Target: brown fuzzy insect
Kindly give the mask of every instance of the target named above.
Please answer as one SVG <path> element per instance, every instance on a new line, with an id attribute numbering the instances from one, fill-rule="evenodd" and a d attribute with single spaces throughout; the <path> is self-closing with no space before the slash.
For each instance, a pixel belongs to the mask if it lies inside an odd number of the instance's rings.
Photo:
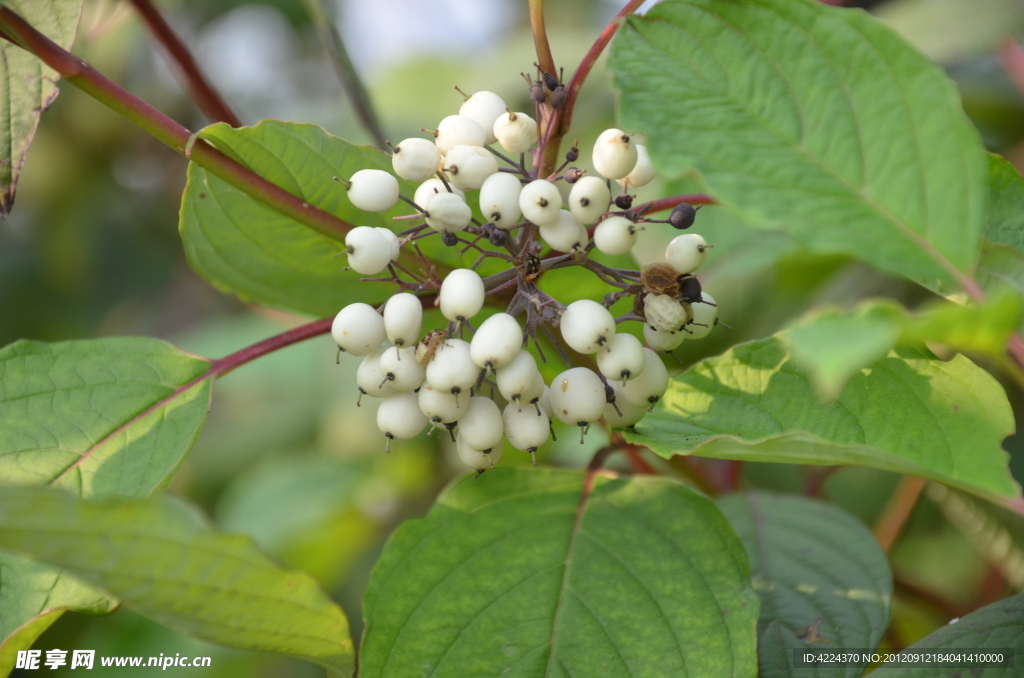
<path id="1" fill-rule="evenodd" d="M 645 292 L 666 295 L 678 299 L 680 295 L 680 275 L 670 264 L 663 262 L 657 262 L 645 265 L 641 271 L 641 283 Z"/>
<path id="2" fill-rule="evenodd" d="M 436 353 L 448 337 L 447 333 L 443 330 L 430 330 L 418 345 L 416 351 L 416 358 L 419 363 L 425 364 L 431 361 Z"/>

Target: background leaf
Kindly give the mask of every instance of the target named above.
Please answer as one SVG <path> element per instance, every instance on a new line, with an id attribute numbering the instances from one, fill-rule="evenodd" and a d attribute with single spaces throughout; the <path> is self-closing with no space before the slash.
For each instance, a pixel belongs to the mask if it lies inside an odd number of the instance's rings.
<path id="1" fill-rule="evenodd" d="M 956 678 L 967 675 L 977 678 L 1002 678 L 1018 671 L 1024 660 L 1024 594 L 1018 594 L 982 608 L 933 633 L 906 649 L 906 653 L 921 648 L 947 650 L 1012 648 L 1014 652 L 1014 669 L 1001 668 L 976 668 L 966 669 L 960 665 L 946 668 L 916 668 L 909 665 L 884 665 L 869 675 L 879 678 Z"/>
<path id="2" fill-rule="evenodd" d="M 364 607 L 366 629 L 360 656 L 360 677 L 431 675 L 437 676 L 506 675 L 668 676 L 678 675 L 755 676 L 755 624 L 757 608 L 744 552 L 728 523 L 711 501 L 682 485 L 662 478 L 598 479 L 593 492 L 581 502 L 584 474 L 544 469 L 516 470 L 505 466 L 475 479 L 467 476 L 446 491 L 424 519 L 407 522 L 396 531 L 374 569 Z"/>
<path id="3" fill-rule="evenodd" d="M 50 344 L 22 341 L 0 349 L 0 478 L 5 485 L 54 485 L 84 497 L 115 495 L 143 498 L 168 481 L 197 437 L 210 405 L 212 380 L 199 378 L 209 369 L 210 361 L 187 354 L 162 341 L 142 338 L 113 338 Z M 95 589 L 65 575 L 59 570 L 5 552 L 0 555 L 0 638 L 6 638 L 33 619 L 54 610 L 69 609 L 108 612 L 117 604 Z M 7 652 L 6 640 L 0 651 Z"/>
<path id="4" fill-rule="evenodd" d="M 985 560 L 998 570 L 1007 583 L 1017 591 L 1024 591 L 1024 516 L 1019 512 L 976 499 L 968 495 L 938 483 L 930 483 L 927 488 L 927 497 L 936 504 L 950 523 L 956 526 Z"/>
<path id="5" fill-rule="evenodd" d="M 892 575 L 887 558 L 872 534 L 859 520 L 826 503 L 800 497 L 758 492 L 721 497 L 716 503 L 730 521 L 745 546 L 751 562 L 754 586 L 761 600 L 758 653 L 760 678 L 808 677 L 819 678 L 857 678 L 864 671 L 860 668 L 823 666 L 793 669 L 792 648 L 832 649 L 877 647 L 888 624 L 892 601 Z"/>
<path id="6" fill-rule="evenodd" d="M 56 82 L 59 77 L 56 72 L 17 45 L 2 39 L 0 43 L 0 216 L 6 217 L 12 209 L 16 191 L 16 185 L 30 144 L 35 134 L 41 114 L 52 104 L 58 93 Z M 73 43 L 84 0 L 3 0 L 0 5 L 5 5 L 63 48 L 70 49 Z"/>
<path id="7" fill-rule="evenodd" d="M 293 655 L 312 661 L 330 670 L 349 675 L 353 664 L 353 651 L 345 616 L 307 574 L 283 571 L 257 551 L 249 538 L 214 534 L 194 509 L 175 500 L 142 501 L 121 499 L 81 500 L 54 490 L 35 488 L 7 488 L 0 492 L 0 546 L 71 570 L 75 575 L 120 597 L 127 605 L 165 625 L 198 638 L 244 649 Z"/>
<path id="8" fill-rule="evenodd" d="M 997 244 L 1010 246 L 1018 250 L 1024 249 L 1024 180 L 1016 168 L 1004 158 L 994 154 L 989 154 L 989 195 L 984 236 L 987 241 Z"/>
<path id="9" fill-rule="evenodd" d="M 935 303 L 912 315 L 895 301 L 880 299 L 865 300 L 849 312 L 834 308 L 819 309 L 784 333 L 782 337 L 789 347 L 797 364 L 809 374 L 819 395 L 827 400 L 837 397 L 849 378 L 859 370 L 884 357 L 898 343 L 919 348 L 927 342 L 935 342 L 955 350 L 981 354 L 998 360 L 1003 358 L 1008 341 L 1021 323 L 1021 302 L 1017 296 L 1004 291 L 985 303 L 965 306 L 944 302 Z"/>
<path id="10" fill-rule="evenodd" d="M 216 288 L 248 301 L 319 316 L 332 315 L 349 302 L 379 300 L 384 292 L 373 285 L 357 284 L 362 275 L 345 269 L 346 258 L 334 256 L 345 249 L 343 242 L 321 235 L 265 206 L 196 165 L 189 164 L 187 185 L 182 200 L 179 229 L 190 265 Z M 361 169 L 392 170 L 389 156 L 374 148 L 354 145 L 333 136 L 317 125 L 264 120 L 255 126 L 235 129 L 221 122 L 201 130 L 200 136 L 271 182 L 354 225 L 392 227 L 390 216 L 404 211 L 401 206 L 381 215 L 356 209 L 347 198 L 345 187 L 333 178 L 345 179 Z M 403 193 L 412 196 L 415 186 L 400 180 Z"/>
<path id="11" fill-rule="evenodd" d="M 817 249 L 852 253 L 883 271 L 903 275 L 934 288 L 948 285 L 973 268 L 980 243 L 985 195 L 986 160 L 977 133 L 964 114 L 955 88 L 940 69 L 905 44 L 897 35 L 864 12 L 830 8 L 811 0 L 670 0 L 656 5 L 644 17 L 630 16 L 614 41 L 610 65 L 619 89 L 622 126 L 646 132 L 651 138 L 650 152 L 658 168 L 670 177 L 696 167 L 713 195 L 755 225 L 787 231 Z"/>
<path id="12" fill-rule="evenodd" d="M 815 397 L 808 375 L 797 368 L 789 351 L 778 338 L 770 338 L 737 346 L 722 356 L 704 361 L 673 379 L 657 408 L 625 436 L 629 441 L 646 445 L 665 457 L 682 454 L 757 461 L 815 464 L 858 464 L 927 477 L 985 495 L 1019 496 L 1019 486 L 1011 479 L 1001 442 L 1015 428 L 1004 390 L 993 377 L 961 355 L 945 363 L 922 350 L 899 348 L 854 376 L 835 402 L 823 403 Z"/>

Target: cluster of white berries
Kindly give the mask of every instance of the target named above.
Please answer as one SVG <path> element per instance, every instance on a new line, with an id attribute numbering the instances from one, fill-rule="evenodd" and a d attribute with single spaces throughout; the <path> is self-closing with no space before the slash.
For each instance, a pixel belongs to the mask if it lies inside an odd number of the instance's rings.
<path id="1" fill-rule="evenodd" d="M 389 211 L 401 198 L 415 207 L 420 225 L 398 234 L 387 228 L 361 226 L 351 229 L 345 240 L 349 266 L 361 274 L 396 283 L 402 289 L 378 309 L 362 303 L 348 304 L 335 318 L 331 332 L 341 351 L 363 358 L 355 376 L 360 395 L 382 399 L 376 421 L 387 441 L 413 438 L 429 427 L 447 429 L 463 462 L 482 472 L 500 459 L 504 437 L 514 448 L 534 454 L 554 434 L 553 419 L 581 429 L 581 439 L 590 425 L 602 419 L 616 429 L 638 423 L 666 391 L 669 375 L 657 351 L 672 351 L 686 338 L 704 337 L 717 322 L 717 308 L 694 276 L 711 247 L 696 233 L 677 236 L 667 248 L 665 261 L 634 272 L 608 268 L 588 256 L 592 249 L 614 256 L 630 252 L 644 223 L 667 223 L 682 230 L 692 225 L 696 209 L 684 203 L 676 207 L 669 219 L 661 222 L 643 216 L 650 205 L 634 208 L 628 190 L 648 184 L 656 175 L 645 147 L 623 130 L 607 129 L 595 143 L 591 161 L 601 178 L 567 166 L 580 156 L 575 145 L 563 165 L 550 176 L 540 177 L 525 161 L 543 142 L 541 130 L 553 108 L 564 101 L 564 86 L 546 73 L 531 88 L 541 126 L 527 113 L 510 111 L 498 95 L 480 91 L 466 98 L 458 113 L 441 120 L 432 139 L 410 138 L 393 147 L 392 163 L 396 176 L 420 183 L 411 199 L 401 195 L 397 178 L 381 170 L 360 170 L 346 181 L 348 197 L 355 207 L 372 212 Z M 480 251 L 482 257 L 470 268 L 455 269 L 439 280 L 428 265 L 421 279 L 397 263 L 404 244 L 438 233 L 446 245 L 465 244 Z M 583 264 L 619 290 L 600 302 L 582 299 L 565 306 L 536 288 L 534 281 L 545 269 Z M 543 328 L 568 364 L 566 348 L 593 359 L 596 368 L 570 367 L 546 383 L 536 360 L 524 347 Z M 507 312 L 493 314 L 476 327 L 471 323 L 483 308 L 486 295 L 514 284 L 517 290 Z M 423 333 L 424 305 L 420 293 L 433 293 L 448 328 Z M 508 262 L 508 270 L 484 280 L 474 269 L 485 256 L 498 257 Z M 625 320 L 643 321 L 646 347 L 633 335 L 615 330 Z M 618 298 L 634 297 L 633 313 L 616 319 L 608 309 Z M 482 222 L 474 218 L 469 191 L 476 191 Z M 496 247 L 488 252 L 475 244 L 483 238 Z M 555 253 L 541 259 L 542 242 Z M 612 180 L 623 188 L 613 197 Z M 525 329 L 514 316 L 526 314 Z M 548 326 L 559 326 L 560 342 Z M 396 267 L 413 279 L 401 279 Z"/>

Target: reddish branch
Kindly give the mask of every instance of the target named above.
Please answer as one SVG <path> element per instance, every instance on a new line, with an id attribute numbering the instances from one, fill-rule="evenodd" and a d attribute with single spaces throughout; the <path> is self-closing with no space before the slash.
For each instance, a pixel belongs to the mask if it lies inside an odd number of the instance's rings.
<path id="1" fill-rule="evenodd" d="M 602 32 L 583 58 L 566 87 L 566 100 L 562 107 L 562 114 L 560 126 L 561 135 L 567 133 L 571 124 L 574 107 L 579 91 L 597 60 L 618 29 L 626 15 L 633 12 L 642 4 L 644 0 L 630 0 Z"/>
<path id="2" fill-rule="evenodd" d="M 529 0 L 529 13 L 532 32 L 539 65 L 544 71 L 553 75 L 557 75 L 556 69 L 546 32 L 546 28 L 544 19 L 543 0 Z"/>
<path id="3" fill-rule="evenodd" d="M 671 209 L 683 203 L 688 203 L 692 205 L 715 205 L 719 204 L 713 197 L 705 194 L 685 194 L 683 195 L 671 196 L 652 201 L 646 205 L 638 207 L 637 210 L 645 214 L 649 214 Z"/>
<path id="4" fill-rule="evenodd" d="M 69 82 L 122 115 L 176 151 L 263 204 L 328 237 L 342 241 L 352 226 L 263 178 L 248 168 L 228 157 L 203 140 L 193 140 L 190 147 L 191 132 L 161 112 L 125 90 L 81 60 L 54 43 L 5 6 L 0 8 L 0 30 L 16 43 L 39 58 Z"/>
<path id="5" fill-rule="evenodd" d="M 1024 95 L 1024 48 L 1012 38 L 1006 38 L 1001 44 L 998 51 L 998 55 L 1001 63 L 1004 69 L 1022 95 Z"/>
<path id="6" fill-rule="evenodd" d="M 241 122 L 206 78 L 186 46 L 179 38 L 150 0 L 131 0 L 154 36 L 163 47 L 170 61 L 176 68 L 180 79 L 194 101 L 210 120 L 224 122 L 234 127 L 242 127 Z"/>
<path id="7" fill-rule="evenodd" d="M 876 522 L 874 528 L 874 533 L 885 552 L 889 551 L 903 529 L 925 486 L 926 481 L 920 477 L 905 475 L 900 480 L 881 515 Z"/>

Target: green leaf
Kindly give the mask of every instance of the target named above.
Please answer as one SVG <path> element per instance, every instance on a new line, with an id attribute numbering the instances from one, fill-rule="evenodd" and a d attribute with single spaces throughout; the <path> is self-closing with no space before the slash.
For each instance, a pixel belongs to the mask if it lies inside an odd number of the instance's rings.
<path id="1" fill-rule="evenodd" d="M 379 300 L 383 292 L 372 285 L 357 284 L 362 276 L 354 271 L 344 271 L 346 259 L 334 256 L 344 250 L 344 244 L 289 219 L 192 163 L 181 206 L 179 227 L 187 258 L 194 270 L 220 290 L 234 294 L 243 300 L 319 316 L 332 315 L 349 302 Z M 331 135 L 317 125 L 265 120 L 252 127 L 236 129 L 220 122 L 199 132 L 201 137 L 269 181 L 353 225 L 390 226 L 400 207 L 381 215 L 356 209 L 347 198 L 345 187 L 333 178 L 345 179 L 361 169 L 392 170 L 388 155 L 370 147 L 356 146 Z M 402 180 L 403 194 L 412 195 L 415 187 Z"/>
<path id="2" fill-rule="evenodd" d="M 196 509 L 169 498 L 145 501 L 123 499 L 81 500 L 62 492 L 43 488 L 6 488 L 0 492 L 0 547 L 67 569 L 74 575 L 119 597 L 126 605 L 171 628 L 200 639 L 247 650 L 272 652 L 296 656 L 350 676 L 354 652 L 345 615 L 307 574 L 282 570 L 259 552 L 248 537 L 219 535 L 211 530 Z"/>
<path id="3" fill-rule="evenodd" d="M 644 444 L 665 457 L 682 454 L 755 461 L 829 465 L 858 464 L 935 479 L 981 495 L 1019 496 L 1019 488 L 1010 475 L 1001 441 L 1014 430 L 1014 419 L 1004 391 L 993 377 L 960 354 L 946 363 L 921 350 L 900 347 L 855 375 L 835 401 L 823 404 L 815 395 L 809 376 L 798 369 L 786 346 L 776 337 L 736 346 L 722 356 L 702 362 L 673 380 L 657 408 L 625 436 L 631 442 Z"/>
<path id="4" fill-rule="evenodd" d="M 30 144 L 36 131 L 41 114 L 51 105 L 58 93 L 56 83 L 59 75 L 30 53 L 3 39 L 0 43 L 0 217 L 6 217 L 13 207 L 17 183 Z M 64 49 L 70 49 L 73 43 L 84 0 L 4 0 L 0 5 L 5 5 Z"/>
<path id="5" fill-rule="evenodd" d="M 653 7 L 645 16 L 629 16 L 614 41 L 610 63 L 618 87 L 623 128 L 644 131 L 651 137 L 650 153 L 659 170 L 671 178 L 696 167 L 716 198 L 759 227 L 786 231 L 819 250 L 852 253 L 883 271 L 906 276 L 932 288 L 957 287 L 956 280 L 973 269 L 980 244 L 985 197 L 986 161 L 977 132 L 963 112 L 955 86 L 941 70 L 905 44 L 895 33 L 862 11 L 831 8 L 813 0 L 668 0 Z"/>
<path id="6" fill-rule="evenodd" d="M 1002 292 L 1011 291 L 1024 298 L 1024 254 L 1012 247 L 984 242 L 982 246 L 981 257 L 975 273 L 976 279 L 987 293 L 994 294 Z"/>
<path id="7" fill-rule="evenodd" d="M 831 400 L 837 397 L 850 377 L 873 362 L 884 357 L 897 343 L 920 347 L 926 342 L 936 342 L 956 350 L 983 354 L 998 360 L 1003 357 L 1008 342 L 1021 322 L 1021 300 L 1015 295 L 1004 293 L 982 304 L 965 306 L 940 301 L 916 314 L 911 314 L 898 303 L 883 299 L 865 300 L 849 312 L 833 307 L 818 310 L 781 336 L 789 346 L 796 364 L 809 374 L 820 397 Z"/>
<path id="8" fill-rule="evenodd" d="M 638 477 L 623 481 L 598 478 L 592 493 L 587 494 L 582 473 L 543 469 L 498 468 L 477 478 L 465 477 L 443 493 L 426 518 L 407 522 L 396 530 L 374 569 L 364 603 L 365 629 L 358 674 L 363 678 L 418 675 L 447 676 L 672 676 L 756 676 L 755 629 L 758 607 L 742 545 L 713 503 L 689 488 L 663 478 Z"/>
<path id="9" fill-rule="evenodd" d="M 788 345 L 796 364 L 808 373 L 820 398 L 827 400 L 837 397 L 850 377 L 862 368 L 883 357 L 894 347 L 899 337 L 902 309 L 897 303 L 884 300 L 874 300 L 859 305 L 849 313 L 834 307 L 819 309 L 785 333 L 782 338 Z"/>
<path id="10" fill-rule="evenodd" d="M 984 235 L 985 239 L 990 242 L 1015 248 L 1017 250 L 1024 250 L 1024 180 L 1014 166 L 1004 158 L 994 154 L 989 154 L 989 194 Z"/>
<path id="11" fill-rule="evenodd" d="M 54 485 L 84 497 L 111 495 L 143 497 L 168 482 L 195 440 L 209 408 L 212 380 L 202 378 L 209 368 L 209 361 L 183 352 L 160 340 L 140 338 L 112 338 L 49 344 L 21 341 L 0 349 L 0 477 L 5 485 Z M 6 638 L 38 616 L 65 609 L 107 612 L 116 604 L 101 593 L 54 568 L 0 552 L 0 638 Z"/>
<path id="12" fill-rule="evenodd" d="M 1019 673 L 1020 667 L 1024 665 L 1024 594 L 1018 594 L 977 610 L 936 631 L 903 651 L 910 654 L 919 649 L 956 650 L 985 650 L 1008 648 L 1013 651 L 1013 670 L 1004 667 L 970 668 L 955 664 L 944 668 L 927 668 L 896 664 L 884 665 L 870 674 L 874 678 L 960 678 L 968 675 L 974 678 L 1002 678 Z"/>
<path id="13" fill-rule="evenodd" d="M 35 642 L 63 613 L 59 610 L 54 610 L 45 614 L 35 617 L 4 640 L 0 645 L 0 676 L 6 677 L 15 669 L 18 651 L 30 649 Z"/>
<path id="14" fill-rule="evenodd" d="M 750 559 L 754 586 L 762 602 L 759 621 L 759 678 L 858 678 L 864 669 L 823 666 L 794 669 L 793 649 L 877 648 L 888 624 L 892 600 L 892 575 L 886 555 L 870 531 L 857 519 L 829 504 L 800 497 L 753 492 L 723 497 L 716 502 L 743 541 Z"/>

